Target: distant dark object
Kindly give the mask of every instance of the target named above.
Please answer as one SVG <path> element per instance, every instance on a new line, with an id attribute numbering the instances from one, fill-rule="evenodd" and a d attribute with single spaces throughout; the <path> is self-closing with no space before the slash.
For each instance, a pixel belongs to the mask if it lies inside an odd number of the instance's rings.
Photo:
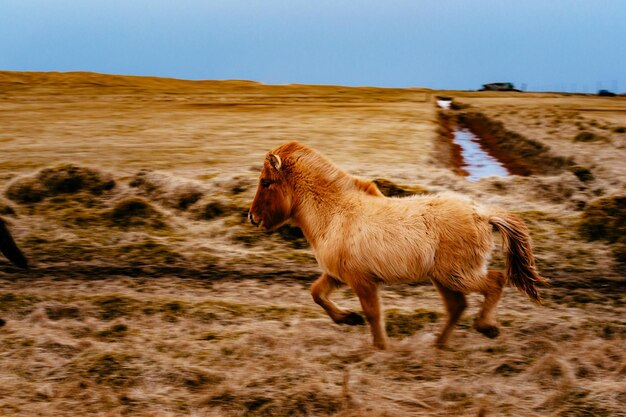
<path id="1" fill-rule="evenodd" d="M 0 220 L 0 252 L 6 256 L 11 262 L 18 266 L 22 268 L 28 268 L 28 261 L 20 250 L 17 246 L 4 222 L 1 218 Z"/>
<path id="2" fill-rule="evenodd" d="M 513 83 L 507 82 L 497 82 L 499 83 L 494 83 L 484 84 L 482 88 L 478 91 L 512 91 L 521 92 L 521 90 L 515 88 Z"/>
<path id="3" fill-rule="evenodd" d="M 608 90 L 604 90 L 604 89 L 598 91 L 598 96 L 613 97 L 617 96 L 616 95 L 616 94 Z"/>

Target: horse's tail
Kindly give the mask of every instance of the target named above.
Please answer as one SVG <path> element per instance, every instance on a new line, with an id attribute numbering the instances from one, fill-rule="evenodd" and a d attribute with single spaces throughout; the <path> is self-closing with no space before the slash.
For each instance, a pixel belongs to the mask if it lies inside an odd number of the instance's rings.
<path id="1" fill-rule="evenodd" d="M 22 268 L 28 268 L 28 262 L 26 258 L 17 246 L 10 233 L 4 221 L 0 218 L 0 251 L 13 263 L 18 266 Z"/>
<path id="2" fill-rule="evenodd" d="M 519 290 L 524 292 L 535 302 L 540 303 L 541 299 L 534 284 L 541 284 L 546 285 L 547 281 L 543 278 L 537 272 L 528 229 L 522 219 L 512 213 L 495 213 L 490 217 L 489 222 L 500 232 L 503 237 L 503 244 L 506 255 L 506 275 Z"/>

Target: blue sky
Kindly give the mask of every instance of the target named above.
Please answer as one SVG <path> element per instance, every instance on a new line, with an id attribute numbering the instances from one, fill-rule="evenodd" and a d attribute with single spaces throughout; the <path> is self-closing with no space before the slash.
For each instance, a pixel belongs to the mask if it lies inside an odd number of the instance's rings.
<path id="1" fill-rule="evenodd" d="M 299 83 L 473 89 L 488 81 L 510 81 L 533 90 L 592 91 L 602 88 L 626 90 L 626 0 L 591 1 L 561 0 L 360 0 L 220 0 L 0 0 L 0 69 L 39 71 L 89 71 L 120 74 L 151 75 L 191 79 L 247 79 L 276 84 Z"/>

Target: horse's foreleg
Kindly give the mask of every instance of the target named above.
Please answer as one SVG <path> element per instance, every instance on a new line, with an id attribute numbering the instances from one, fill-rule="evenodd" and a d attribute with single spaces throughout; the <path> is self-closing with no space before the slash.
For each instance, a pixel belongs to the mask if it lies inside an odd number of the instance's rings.
<path id="1" fill-rule="evenodd" d="M 447 321 L 441 333 L 436 341 L 436 346 L 439 348 L 443 348 L 454 327 L 461 317 L 463 312 L 467 306 L 465 295 L 461 292 L 450 289 L 444 286 L 435 279 L 432 280 L 443 300 L 448 314 Z"/>
<path id="2" fill-rule="evenodd" d="M 329 299 L 332 292 L 337 288 L 344 284 L 326 273 L 323 273 L 313 284 L 311 287 L 311 293 L 315 302 L 322 307 L 335 323 L 353 325 L 361 325 L 365 323 L 363 317 L 357 313 L 339 308 L 336 304 Z"/>
<path id="3" fill-rule="evenodd" d="M 484 301 L 480 312 L 474 321 L 474 328 L 481 333 L 490 338 L 494 338 L 499 335 L 499 331 L 495 317 L 495 310 L 503 292 L 503 288 L 506 283 L 506 278 L 503 273 L 494 270 L 490 270 L 487 275 L 486 280 L 486 286 L 481 292 L 484 296 Z"/>
<path id="4" fill-rule="evenodd" d="M 352 287 L 358 296 L 364 313 L 370 326 L 373 339 L 374 346 L 380 349 L 385 349 L 387 346 L 387 338 L 384 326 L 384 321 L 381 315 L 381 309 L 379 291 L 379 287 L 375 284 L 368 282 L 359 282 L 359 284 Z"/>

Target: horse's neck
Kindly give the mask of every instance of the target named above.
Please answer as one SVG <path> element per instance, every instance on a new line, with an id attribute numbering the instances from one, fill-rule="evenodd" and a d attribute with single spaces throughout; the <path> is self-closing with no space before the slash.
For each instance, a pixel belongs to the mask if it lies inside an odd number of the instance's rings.
<path id="1" fill-rule="evenodd" d="M 336 177 L 325 180 L 307 181 L 306 185 L 299 188 L 298 197 L 294 208 L 293 217 L 296 223 L 302 230 L 309 242 L 314 246 L 329 233 L 333 218 L 342 212 L 348 204 L 350 200 L 354 198 L 354 191 L 349 186 L 351 179 L 347 174 L 339 172 Z"/>

